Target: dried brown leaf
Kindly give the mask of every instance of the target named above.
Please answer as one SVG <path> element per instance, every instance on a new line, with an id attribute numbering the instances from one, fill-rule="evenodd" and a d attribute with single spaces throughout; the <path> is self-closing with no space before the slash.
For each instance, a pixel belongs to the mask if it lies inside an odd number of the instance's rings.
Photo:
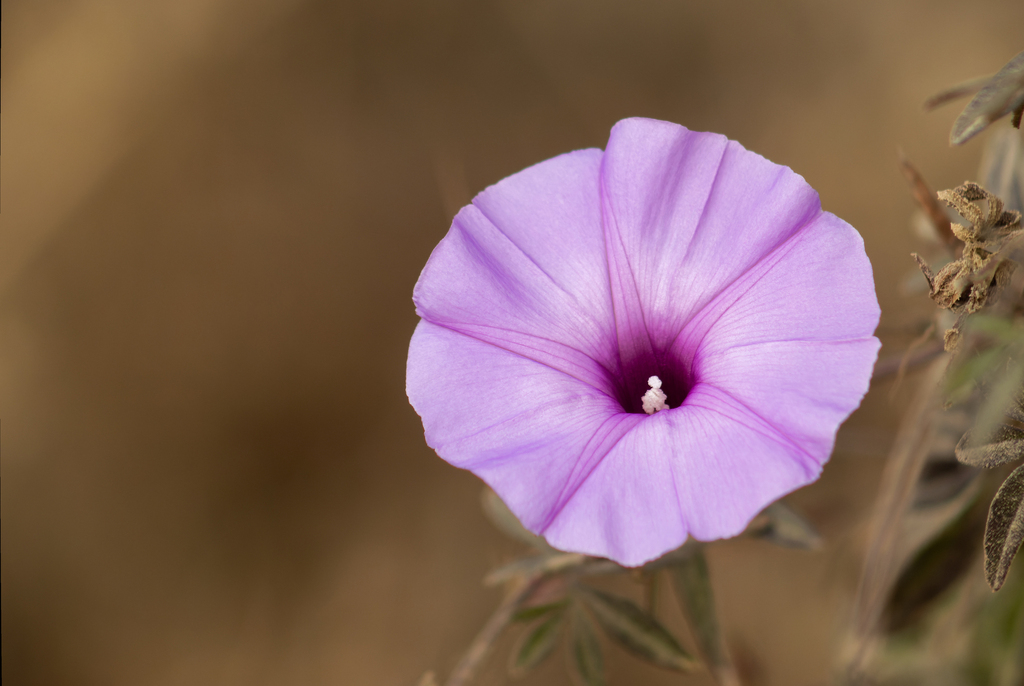
<path id="1" fill-rule="evenodd" d="M 937 194 L 927 183 L 921 174 L 905 155 L 902 150 L 898 151 L 900 168 L 904 176 L 910 185 L 912 193 L 916 201 L 928 218 L 940 239 L 948 246 L 954 245 L 956 238 L 951 228 L 951 223 L 945 211 L 939 203 Z"/>

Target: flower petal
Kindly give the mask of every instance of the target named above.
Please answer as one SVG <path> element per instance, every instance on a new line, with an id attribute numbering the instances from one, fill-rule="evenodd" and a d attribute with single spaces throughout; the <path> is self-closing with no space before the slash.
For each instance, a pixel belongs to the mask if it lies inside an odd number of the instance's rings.
<path id="1" fill-rule="evenodd" d="M 618 333 L 624 356 L 642 356 L 664 348 L 676 337 L 685 323 L 727 286 L 821 212 L 817 193 L 791 169 L 777 165 L 718 134 L 694 132 L 673 123 L 642 119 L 626 119 L 613 127 L 601 171 L 603 212 Z M 650 341 L 646 350 L 638 349 L 639 342 Z"/>
<path id="2" fill-rule="evenodd" d="M 565 372 L 613 395 L 618 368 L 612 317 L 598 195 L 599 150 L 585 150 L 558 156 L 511 176 L 484 191 L 457 215 L 449 232 L 432 254 L 413 292 L 418 313 L 424 319 L 511 350 Z"/>
<path id="3" fill-rule="evenodd" d="M 481 340 L 422 320 L 411 340 L 407 369 L 407 392 L 411 403 L 423 421 L 427 443 L 445 460 L 458 467 L 472 470 L 492 487 L 529 530 L 538 533 L 607 452 L 634 425 L 646 417 L 622 413 L 618 403 L 603 392 L 563 372 Z"/>
<path id="4" fill-rule="evenodd" d="M 685 406 L 651 416 L 627 433 L 607 454 L 542 534 L 555 547 L 611 558 L 627 566 L 637 566 L 683 544 L 688 534 L 705 541 L 737 535 L 768 503 L 816 479 L 821 469 L 817 461 L 806 455 L 786 437 L 720 390 L 701 384 L 692 389 Z"/>
<path id="5" fill-rule="evenodd" d="M 880 344 L 873 334 L 881 315 L 874 291 L 871 266 L 864 253 L 862 239 L 852 227 L 829 213 L 824 213 L 731 285 L 688 324 L 672 347 L 673 356 L 691 369 L 692 377 L 726 392 L 789 437 L 823 464 L 831 452 L 837 428 L 859 404 L 866 391 Z"/>

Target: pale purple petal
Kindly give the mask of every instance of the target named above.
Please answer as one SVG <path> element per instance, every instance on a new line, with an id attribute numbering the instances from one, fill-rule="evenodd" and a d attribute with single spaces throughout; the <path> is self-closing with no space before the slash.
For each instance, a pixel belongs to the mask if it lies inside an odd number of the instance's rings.
<path id="1" fill-rule="evenodd" d="M 850 225 L 829 213 L 821 212 L 816 218 L 775 249 L 764 254 L 760 260 L 716 295 L 715 299 L 688 322 L 673 345 L 700 346 L 702 353 L 761 342 L 787 340 L 845 340 L 871 337 L 878 324 L 880 310 L 874 294 L 872 268 L 865 256 L 862 238 Z"/>
<path id="2" fill-rule="evenodd" d="M 457 214 L 450 231 L 433 252 L 413 293 L 418 313 L 424 319 L 523 354 L 612 393 L 618 365 L 598 193 L 598 176 L 602 152 L 595 149 L 562 155 L 522 171 L 485 190 Z"/>
<path id="3" fill-rule="evenodd" d="M 427 443 L 452 465 L 471 470 L 490 484 L 529 529 L 540 532 L 564 501 L 571 498 L 575 483 L 585 479 L 611 446 L 644 417 L 623 413 L 615 399 L 571 376 L 507 350 L 423 320 L 413 334 L 407 366 L 407 391 L 411 404 L 422 417 Z"/>
<path id="4" fill-rule="evenodd" d="M 836 429 L 858 405 L 868 387 L 871 369 L 881 343 L 872 335 L 881 314 L 874 295 L 871 266 L 864 256 L 862 239 L 850 226 L 830 213 L 824 213 L 734 282 L 688 323 L 672 347 L 672 356 L 687 367 L 696 382 L 710 384 L 726 392 L 799 443 L 822 464 L 832 451 Z"/>
<path id="5" fill-rule="evenodd" d="M 693 132 L 675 124 L 643 119 L 623 120 L 613 128 L 602 166 L 602 197 L 620 345 L 629 359 L 647 356 L 667 347 L 687 321 L 718 293 L 821 212 L 817 193 L 798 175 L 717 134 Z"/>
<path id="6" fill-rule="evenodd" d="M 762 508 L 783 495 L 817 478 L 821 466 L 788 438 L 728 396 L 711 387 L 699 385 L 692 390 L 684 407 L 652 415 L 627 434 L 607 455 L 543 533 L 552 546 L 608 557 L 628 566 L 639 565 L 679 545 L 689 534 L 703 541 L 737 535 Z"/>

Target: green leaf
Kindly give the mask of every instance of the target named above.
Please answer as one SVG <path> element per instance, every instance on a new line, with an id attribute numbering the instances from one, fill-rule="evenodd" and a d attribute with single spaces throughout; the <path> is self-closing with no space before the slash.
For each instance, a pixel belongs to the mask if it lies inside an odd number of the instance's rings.
<path id="1" fill-rule="evenodd" d="M 484 579 L 484 584 L 490 586 L 499 585 L 518 577 L 522 578 L 538 574 L 543 575 L 557 574 L 584 565 L 590 558 L 578 553 L 561 553 L 550 549 L 547 553 L 531 555 L 515 560 L 489 572 Z"/>
<path id="2" fill-rule="evenodd" d="M 517 611 L 512 617 L 513 621 L 526 622 L 542 617 L 556 611 L 560 613 L 566 608 L 568 601 L 564 600 L 561 601 L 523 608 Z"/>
<path id="3" fill-rule="evenodd" d="M 589 617 L 583 611 L 577 611 L 574 615 L 572 639 L 570 645 L 571 660 L 584 686 L 605 686 L 605 680 L 602 650 Z"/>
<path id="4" fill-rule="evenodd" d="M 1003 664 L 1000 686 L 1019 686 L 1024 683 L 1024 606 L 1019 606 L 1015 625 L 1010 633 L 1010 648 Z"/>
<path id="5" fill-rule="evenodd" d="M 975 503 L 953 518 L 933 540 L 918 551 L 912 560 L 901 573 L 891 592 L 885 608 L 885 620 L 888 631 L 895 632 L 916 624 L 927 612 L 938 598 L 970 569 L 980 542 L 985 522 L 985 500 L 974 495 Z"/>
<path id="6" fill-rule="evenodd" d="M 1006 417 L 1014 410 L 1022 395 L 1022 386 L 1024 386 L 1024 365 L 1014 362 L 1015 351 L 1009 350 L 1009 359 L 999 366 L 999 376 L 987 385 L 985 392 L 985 398 L 978 410 L 973 429 L 974 435 L 981 439 L 990 439 L 1006 421 Z"/>
<path id="7" fill-rule="evenodd" d="M 999 592 L 976 598 L 977 603 L 971 613 L 970 624 L 962 629 L 971 636 L 967 647 L 969 652 L 963 655 L 970 661 L 961 663 L 970 665 L 971 684 L 991 686 L 1021 686 L 1024 682 L 1024 570 L 1018 566 L 1010 571 L 1003 586 Z"/>
<path id="8" fill-rule="evenodd" d="M 1024 419 L 1024 388 L 1024 366 L 1009 359 L 999 365 L 1001 374 L 985 388 L 986 397 L 978 410 L 973 428 L 964 434 L 956 446 L 955 453 L 958 460 L 973 467 L 992 468 L 1024 457 L 1024 430 L 1012 425 Z"/>
<path id="9" fill-rule="evenodd" d="M 954 123 L 950 136 L 950 145 L 960 145 L 979 133 L 1000 118 L 1015 111 L 1024 101 L 1024 52 L 1021 52 L 1002 68 L 977 94 L 968 104 Z"/>
<path id="10" fill-rule="evenodd" d="M 580 587 L 584 592 L 583 598 L 609 637 L 639 657 L 658 666 L 687 672 L 695 666 L 693 658 L 685 652 L 676 640 L 660 623 L 629 600 L 586 587 Z"/>
<path id="11" fill-rule="evenodd" d="M 970 331 L 982 333 L 1003 343 L 1012 343 L 1020 338 L 1022 331 L 1021 327 L 1013 320 L 1003 316 L 999 316 L 982 313 L 974 314 L 969 320 L 967 327 Z"/>
<path id="12" fill-rule="evenodd" d="M 489 488 L 485 488 L 481 495 L 482 507 L 486 516 L 497 529 L 511 538 L 517 540 L 540 550 L 548 551 L 552 550 L 544 539 L 527 530 L 495 492 Z"/>
<path id="13" fill-rule="evenodd" d="M 965 360 L 952 369 L 945 384 L 945 389 L 950 401 L 955 403 L 963 400 L 973 391 L 976 383 L 991 375 L 996 368 L 1005 360 L 1005 347 L 995 347 L 977 354 Z"/>
<path id="14" fill-rule="evenodd" d="M 515 678 L 523 676 L 544 661 L 553 651 L 557 643 L 563 623 L 563 613 L 559 612 L 544 621 L 539 623 L 523 634 L 513 651 L 509 669 L 510 675 Z"/>
<path id="15" fill-rule="evenodd" d="M 677 597 L 697 643 L 699 651 L 719 684 L 726 686 L 738 685 L 739 681 L 729 656 L 718 620 L 706 559 L 702 551 L 698 549 L 690 556 L 672 568 L 672 576 Z"/>
<path id="16" fill-rule="evenodd" d="M 763 519 L 763 523 L 751 532 L 753 536 L 764 539 L 774 544 L 786 547 L 810 550 L 819 550 L 822 545 L 821 537 L 810 523 L 785 503 L 780 500 L 768 506 L 761 514 L 758 519 Z"/>
<path id="17" fill-rule="evenodd" d="M 1012 562 L 1024 539 L 1024 465 L 1016 468 L 999 488 L 991 504 L 984 540 L 986 578 L 991 588 L 995 591 L 1002 587 Z"/>

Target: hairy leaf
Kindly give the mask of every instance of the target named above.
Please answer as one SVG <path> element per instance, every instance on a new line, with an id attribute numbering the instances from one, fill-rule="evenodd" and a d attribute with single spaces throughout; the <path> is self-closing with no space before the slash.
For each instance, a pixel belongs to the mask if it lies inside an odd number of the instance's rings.
<path id="1" fill-rule="evenodd" d="M 955 122 L 950 135 L 950 145 L 962 144 L 986 128 L 992 123 L 1005 115 L 1015 111 L 1024 101 L 1024 52 L 1021 52 L 1002 68 L 977 94 L 968 104 Z"/>
<path id="2" fill-rule="evenodd" d="M 729 656 L 719 624 L 706 560 L 702 551 L 697 550 L 694 554 L 682 561 L 672 569 L 673 580 L 678 600 L 695 638 L 700 652 L 718 683 L 724 686 L 738 685 L 739 681 Z"/>
<path id="3" fill-rule="evenodd" d="M 975 94 L 979 91 L 991 81 L 993 75 L 979 76 L 943 90 L 928 98 L 922 106 L 927 111 L 934 109 L 952 101 Z"/>
<path id="4" fill-rule="evenodd" d="M 965 464 L 986 469 L 995 467 L 1024 458 L 1024 431 L 1008 426 L 1004 426 L 999 428 L 987 443 L 975 445 L 974 430 L 966 432 L 956 447 L 956 456 L 959 461 Z"/>
<path id="5" fill-rule="evenodd" d="M 553 616 L 539 623 L 524 633 L 513 650 L 509 669 L 510 675 L 516 678 L 523 676 L 544 661 L 552 652 L 557 644 L 563 623 L 563 612 L 558 612 Z"/>
<path id="6" fill-rule="evenodd" d="M 1005 410 L 1007 415 L 1018 422 L 1024 423 L 1024 391 L 1022 391 Z"/>
<path id="7" fill-rule="evenodd" d="M 1016 468 L 1001 486 L 991 504 L 984 540 L 986 578 L 992 590 L 999 590 L 1004 583 L 1011 564 L 1024 538 L 1024 465 Z"/>
<path id="8" fill-rule="evenodd" d="M 1019 402 L 1024 384 L 1024 365 L 1014 362 L 1013 358 L 1019 354 L 1014 345 L 1007 352 L 1008 359 L 1000 366 L 998 378 L 989 383 L 985 391 L 986 395 L 977 413 L 974 425 L 974 435 L 981 439 L 987 439 L 995 435 Z"/>
<path id="9" fill-rule="evenodd" d="M 572 663 L 584 686 L 605 686 L 605 680 L 602 650 L 589 617 L 582 610 L 575 613 L 573 624 L 573 633 L 570 648 Z"/>
<path id="10" fill-rule="evenodd" d="M 628 599 L 607 594 L 591 588 L 585 588 L 584 599 L 607 634 L 618 643 L 636 655 L 658 666 L 683 671 L 694 668 L 694 659 L 685 652 L 676 640 L 659 622 Z"/>
<path id="11" fill-rule="evenodd" d="M 983 185 L 1003 200 L 1007 209 L 1024 213 L 1024 141 L 1019 133 L 1009 129 L 1000 128 L 993 131 L 986 142 L 979 173 Z"/>

